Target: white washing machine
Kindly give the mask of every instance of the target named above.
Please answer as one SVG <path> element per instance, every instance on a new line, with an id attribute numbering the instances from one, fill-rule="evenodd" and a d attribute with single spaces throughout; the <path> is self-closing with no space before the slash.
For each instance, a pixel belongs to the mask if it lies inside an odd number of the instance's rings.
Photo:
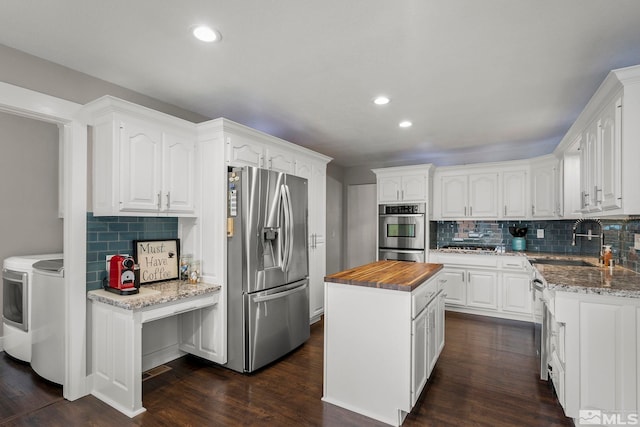
<path id="1" fill-rule="evenodd" d="M 32 332 L 31 328 L 32 318 L 32 302 L 33 264 L 39 261 L 62 258 L 62 253 L 50 254 L 8 257 L 3 262 L 3 305 L 2 309 L 3 323 L 3 347 L 5 352 L 15 358 L 27 362 L 31 362 Z"/>
<path id="2" fill-rule="evenodd" d="M 37 261 L 33 266 L 32 331 L 32 348 L 31 367 L 41 377 L 58 384 L 63 384 L 65 369 L 64 363 L 65 311 L 65 299 L 63 259 Z"/>

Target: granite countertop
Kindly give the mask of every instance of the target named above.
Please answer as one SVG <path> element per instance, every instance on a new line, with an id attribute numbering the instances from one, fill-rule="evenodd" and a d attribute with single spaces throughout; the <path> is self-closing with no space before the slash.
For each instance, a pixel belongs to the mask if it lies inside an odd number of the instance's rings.
<path id="1" fill-rule="evenodd" d="M 640 298 L 640 275 L 634 271 L 618 266 L 612 268 L 600 266 L 589 267 L 581 266 L 566 266 L 534 264 L 535 267 L 544 278 L 548 289 L 557 291 L 579 293 L 604 295 L 634 298 Z"/>
<path id="2" fill-rule="evenodd" d="M 399 261 L 378 261 L 326 276 L 325 282 L 339 283 L 358 286 L 378 288 L 410 292 L 424 282 L 433 276 L 443 268 L 443 264 L 425 263 L 418 263 Z"/>
<path id="3" fill-rule="evenodd" d="M 202 283 L 191 284 L 177 280 L 141 285 L 139 294 L 125 296 L 116 294 L 102 289 L 90 291 L 87 294 L 88 299 L 112 305 L 121 308 L 129 310 L 136 310 L 151 306 L 167 303 L 200 295 L 208 294 L 219 291 L 220 286 L 212 284 Z"/>

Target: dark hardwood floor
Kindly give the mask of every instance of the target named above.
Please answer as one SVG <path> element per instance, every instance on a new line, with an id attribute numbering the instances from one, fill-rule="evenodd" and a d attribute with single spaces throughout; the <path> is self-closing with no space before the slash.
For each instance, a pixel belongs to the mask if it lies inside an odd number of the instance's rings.
<path id="1" fill-rule="evenodd" d="M 61 388 L 41 379 L 29 369 L 29 365 L 14 360 L 2 352 L 0 359 L 0 425 L 7 426 L 307 426 L 384 426 L 384 424 L 321 401 L 322 387 L 323 323 L 319 322 L 312 326 L 311 338 L 305 345 L 277 363 L 251 375 L 242 375 L 191 356 L 183 357 L 168 364 L 172 369 L 143 382 L 143 403 L 148 411 L 131 420 L 92 396 L 88 396 L 73 402 L 63 400 Z M 564 416 L 547 383 L 538 380 L 532 324 L 446 312 L 446 345 L 430 380 L 413 411 L 402 426 L 572 426 L 572 422 Z"/>

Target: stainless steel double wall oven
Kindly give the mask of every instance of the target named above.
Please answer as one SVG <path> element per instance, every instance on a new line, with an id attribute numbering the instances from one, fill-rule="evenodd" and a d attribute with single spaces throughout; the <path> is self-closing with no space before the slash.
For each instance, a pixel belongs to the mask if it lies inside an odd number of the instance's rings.
<path id="1" fill-rule="evenodd" d="M 426 218 L 426 204 L 422 203 L 396 205 L 379 205 L 379 249 L 378 260 L 396 260 L 418 262 L 425 262 Z"/>

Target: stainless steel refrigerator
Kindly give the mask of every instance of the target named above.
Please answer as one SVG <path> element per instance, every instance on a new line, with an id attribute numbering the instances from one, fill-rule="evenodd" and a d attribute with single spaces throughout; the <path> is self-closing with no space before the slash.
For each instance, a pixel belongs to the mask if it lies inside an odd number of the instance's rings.
<path id="1" fill-rule="evenodd" d="M 307 223 L 307 209 L 308 187 L 306 179 L 282 173 L 251 167 L 230 170 L 228 174 L 227 271 L 228 301 L 228 348 L 227 367 L 240 372 L 251 372 L 272 362 L 304 343 L 309 338 L 309 301 Z"/>

